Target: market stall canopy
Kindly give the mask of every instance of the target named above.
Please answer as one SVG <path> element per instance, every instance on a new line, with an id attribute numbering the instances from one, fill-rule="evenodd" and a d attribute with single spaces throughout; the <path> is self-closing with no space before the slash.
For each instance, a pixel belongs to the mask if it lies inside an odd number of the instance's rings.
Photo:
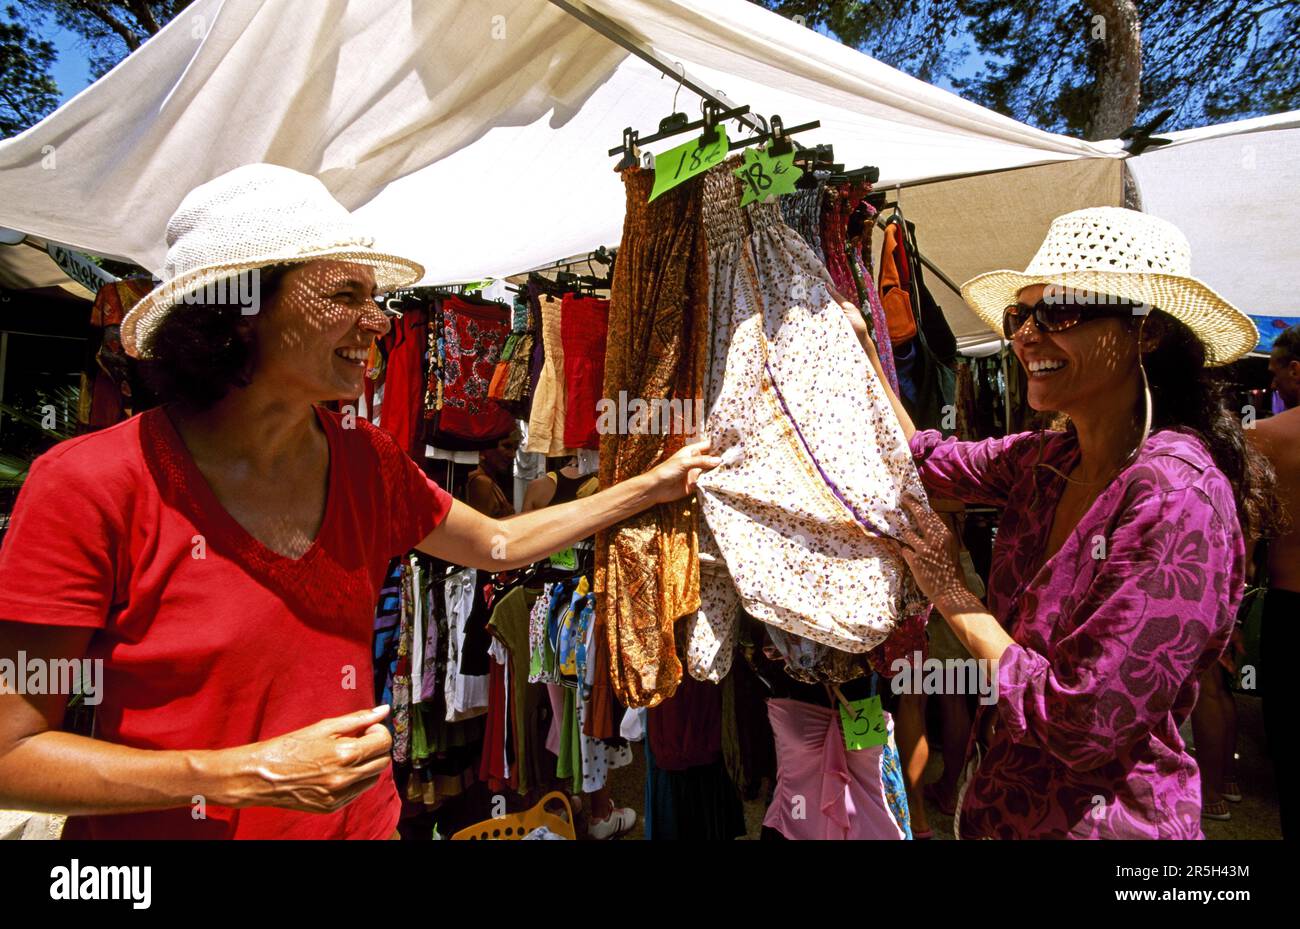
<path id="1" fill-rule="evenodd" d="M 58 287 L 73 295 L 93 301 L 98 288 L 93 290 L 78 280 L 85 280 L 82 274 L 75 279 L 46 251 L 46 243 L 32 237 L 13 237 L 16 241 L 6 241 L 6 237 L 0 229 L 0 287 L 12 290 L 31 290 Z"/>
<path id="2" fill-rule="evenodd" d="M 423 262 L 429 283 L 497 277 L 619 241 L 624 192 L 607 153 L 627 125 L 649 133 L 674 108 L 696 114 L 699 99 L 589 25 L 593 17 L 700 83 L 765 116 L 780 114 L 788 126 L 816 118 L 822 126 L 805 141 L 834 143 L 836 159 L 849 166 L 878 165 L 883 185 L 1094 157 L 1120 158 L 1119 143 L 1094 144 L 1037 130 L 927 84 L 744 0 L 576 0 L 571 4 L 589 23 L 545 0 L 469 0 L 448 4 L 413 0 L 198 0 L 135 53 L 44 121 L 0 146 L 0 224 L 161 271 L 166 220 L 188 190 L 239 165 L 265 160 L 314 174 L 374 228 L 382 245 Z"/>
<path id="3" fill-rule="evenodd" d="M 1257 317 L 1283 317 L 1300 323 L 1300 201 L 1300 111 L 1158 135 L 1172 142 L 1126 161 L 1138 183 L 1144 210 L 1173 222 L 1189 237 L 1194 273 L 1245 312 Z"/>

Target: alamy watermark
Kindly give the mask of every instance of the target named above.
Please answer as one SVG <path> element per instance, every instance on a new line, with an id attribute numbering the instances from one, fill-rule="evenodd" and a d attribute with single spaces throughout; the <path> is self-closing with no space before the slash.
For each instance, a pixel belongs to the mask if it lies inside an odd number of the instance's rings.
<path id="1" fill-rule="evenodd" d="M 66 901 L 111 900 L 130 901 L 134 909 L 148 909 L 151 904 L 151 866 L 103 866 L 81 865 L 79 859 L 73 858 L 68 866 L 56 866 L 51 871 L 50 896 L 52 900 Z"/>
<path id="2" fill-rule="evenodd" d="M 1147 316 L 1152 308 L 1148 303 L 1092 290 L 1065 285 L 1048 284 L 1043 287 L 1042 302 L 1047 305 L 1067 305 L 1080 306 L 1095 305 L 1099 306 L 1114 305 L 1131 306 L 1133 316 Z"/>
<path id="3" fill-rule="evenodd" d="M 169 280 L 165 283 L 160 282 L 160 305 L 167 306 L 203 304 L 210 306 L 227 305 L 239 307 L 242 315 L 255 315 L 261 311 L 261 290 L 260 269 L 255 268 L 231 273 L 199 285 L 192 284 L 186 285 L 183 281 Z"/>
<path id="4" fill-rule="evenodd" d="M 15 658 L 0 658 L 0 693 L 30 695 L 64 694 L 70 696 L 81 694 L 86 704 L 94 707 L 102 701 L 103 660 L 83 658 L 55 659 L 28 658 L 27 652 L 20 650 Z"/>
<path id="5" fill-rule="evenodd" d="M 895 674 L 889 681 L 894 694 L 974 694 L 979 696 L 981 705 L 994 705 L 998 697 L 997 662 L 981 659 L 944 659 L 930 658 L 923 661 L 921 652 L 917 651 L 910 657 L 896 658 L 890 667 Z"/>
<path id="6" fill-rule="evenodd" d="M 703 399 L 654 399 L 629 398 L 626 391 L 620 391 L 617 399 L 605 398 L 598 399 L 596 429 L 600 435 L 680 435 L 693 436 L 700 432 L 705 416 Z"/>

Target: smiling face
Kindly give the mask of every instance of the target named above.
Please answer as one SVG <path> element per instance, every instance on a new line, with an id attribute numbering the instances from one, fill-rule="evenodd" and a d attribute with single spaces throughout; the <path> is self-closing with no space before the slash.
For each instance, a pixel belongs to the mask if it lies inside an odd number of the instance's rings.
<path id="1" fill-rule="evenodd" d="M 1138 359 L 1137 339 L 1127 320 L 1120 318 L 1088 319 L 1070 328 L 1056 333 L 1041 331 L 1033 319 L 1027 319 L 1015 334 L 1012 342 L 1013 350 L 1028 374 L 1028 402 L 1035 411 L 1059 411 L 1073 416 L 1090 407 L 1104 408 L 1114 403 L 1114 393 L 1136 368 Z M 1018 303 L 1032 306 L 1044 298 L 1044 285 L 1032 285 L 1019 292 Z"/>
<path id="2" fill-rule="evenodd" d="M 276 391 L 286 399 L 299 398 L 312 402 L 355 399 L 363 393 L 366 358 L 373 343 L 390 329 L 388 318 L 374 301 L 375 279 L 372 267 L 339 261 L 313 261 L 288 269 L 274 297 L 262 306 L 258 319 L 252 374 L 253 382 Z"/>

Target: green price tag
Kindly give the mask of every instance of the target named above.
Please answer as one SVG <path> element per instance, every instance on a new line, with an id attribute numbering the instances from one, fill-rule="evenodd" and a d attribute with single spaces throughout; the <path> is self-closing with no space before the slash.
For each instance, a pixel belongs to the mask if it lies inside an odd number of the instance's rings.
<path id="1" fill-rule="evenodd" d="M 847 705 L 840 703 L 840 713 L 846 748 L 850 750 L 860 750 L 884 745 L 888 740 L 888 732 L 880 696 L 872 697 L 853 701 Z"/>
<path id="2" fill-rule="evenodd" d="M 796 183 L 804 171 L 793 164 L 794 151 L 778 156 L 771 155 L 770 148 L 745 150 L 745 164 L 734 172 L 744 183 L 744 192 L 740 203 L 742 207 L 754 201 L 762 202 L 772 197 L 794 192 Z"/>
<path id="3" fill-rule="evenodd" d="M 655 157 L 655 181 L 649 200 L 654 201 L 658 196 L 700 174 L 723 160 L 730 150 L 725 128 L 718 125 L 714 141 L 701 147 L 697 138 Z"/>
<path id="4" fill-rule="evenodd" d="M 549 557 L 549 561 L 552 566 L 561 570 L 576 570 L 577 566 L 576 554 L 573 548 L 569 547 L 559 552 L 553 554 Z"/>

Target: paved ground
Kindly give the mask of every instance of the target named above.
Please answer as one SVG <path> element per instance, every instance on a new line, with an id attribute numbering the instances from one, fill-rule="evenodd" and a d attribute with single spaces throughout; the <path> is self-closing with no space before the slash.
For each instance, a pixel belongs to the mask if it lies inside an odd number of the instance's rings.
<path id="1" fill-rule="evenodd" d="M 1203 821 L 1207 839 L 1280 839 L 1281 835 L 1272 766 L 1263 752 L 1263 727 L 1259 698 L 1236 694 L 1239 715 L 1238 756 L 1238 777 L 1243 793 L 1243 802 L 1230 805 L 1232 818 L 1229 822 Z M 610 781 L 614 802 L 621 806 L 630 806 L 638 812 L 638 823 L 627 838 L 644 838 L 641 819 L 644 813 L 644 755 L 639 745 L 634 745 L 634 764 L 610 773 Z M 767 804 L 761 800 L 745 805 L 747 839 L 757 839 Z M 929 805 L 926 813 L 936 839 L 952 839 L 953 820 Z M 942 762 L 938 751 L 933 749 L 926 776 L 927 783 L 940 776 Z M 1191 730 L 1189 725 L 1184 727 L 1183 737 L 1192 744 Z"/>

